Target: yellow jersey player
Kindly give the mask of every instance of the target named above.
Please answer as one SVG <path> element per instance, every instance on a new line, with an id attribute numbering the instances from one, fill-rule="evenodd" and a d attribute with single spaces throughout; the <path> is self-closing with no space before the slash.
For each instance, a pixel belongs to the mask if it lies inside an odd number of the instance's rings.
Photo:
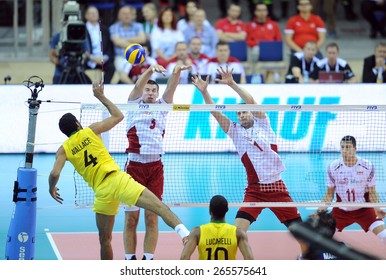
<path id="1" fill-rule="evenodd" d="M 192 229 L 182 252 L 180 259 L 185 260 L 190 259 L 190 258 L 197 246 L 198 248 L 198 258 L 201 260 L 236 260 L 237 248 L 239 248 L 245 260 L 253 260 L 253 254 L 245 231 L 225 222 L 225 216 L 228 211 L 228 202 L 222 195 L 217 195 L 211 198 L 209 209 L 211 218 L 211 222 Z"/>
<path id="2" fill-rule="evenodd" d="M 95 194 L 94 206 L 93 210 L 96 214 L 96 222 L 99 233 L 100 249 L 100 255 L 101 259 L 113 259 L 113 252 L 111 244 L 115 216 L 118 212 L 119 203 L 123 203 L 132 206 L 134 205 L 154 212 L 158 215 L 162 217 L 166 224 L 173 228 L 183 238 L 188 237 L 189 232 L 176 215 L 152 193 L 142 185 L 137 182 L 128 174 L 122 171 L 111 156 L 100 138 L 100 134 L 109 130 L 123 120 L 124 116 L 115 104 L 114 104 L 105 96 L 103 84 L 93 83 L 93 89 L 94 95 L 108 110 L 111 116 L 101 121 L 91 124 L 89 127 L 83 128 L 75 116 L 70 113 L 63 115 L 59 122 L 59 128 L 68 138 L 58 150 L 56 154 L 56 160 L 49 176 L 49 191 L 51 195 L 57 202 L 62 203 L 63 200 L 58 191 L 57 184 L 59 180 L 60 174 L 67 160 L 71 162 L 77 171 L 89 185 L 93 190 Z"/>

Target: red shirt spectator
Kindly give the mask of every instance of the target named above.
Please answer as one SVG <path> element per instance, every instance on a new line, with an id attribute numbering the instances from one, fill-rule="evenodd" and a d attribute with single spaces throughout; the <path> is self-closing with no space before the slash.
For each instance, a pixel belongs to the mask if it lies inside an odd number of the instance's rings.
<path id="1" fill-rule="evenodd" d="M 324 32 L 326 31 L 324 23 L 322 19 L 318 15 L 311 14 L 308 20 L 306 20 L 300 15 L 295 15 L 289 19 L 285 28 L 285 33 L 293 34 L 293 40 L 299 47 L 303 48 L 308 41 L 312 41 L 317 42 L 319 39 L 319 32 Z"/>
<path id="2" fill-rule="evenodd" d="M 217 21 L 215 27 L 219 40 L 225 42 L 231 42 L 236 41 L 245 40 L 246 36 L 246 26 L 244 22 L 239 19 L 241 12 L 241 7 L 235 4 L 231 4 L 228 10 L 228 17 L 224 18 Z"/>
<path id="3" fill-rule="evenodd" d="M 282 37 L 280 28 L 276 22 L 268 18 L 264 23 L 259 23 L 255 18 L 253 21 L 249 22 L 246 29 L 247 33 L 247 39 L 246 39 L 248 47 L 258 46 L 260 41 L 282 41 Z"/>

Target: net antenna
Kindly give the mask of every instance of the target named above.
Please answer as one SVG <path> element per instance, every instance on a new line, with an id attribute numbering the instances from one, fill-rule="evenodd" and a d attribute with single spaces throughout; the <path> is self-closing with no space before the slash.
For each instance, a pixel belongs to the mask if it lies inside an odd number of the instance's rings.
<path id="1" fill-rule="evenodd" d="M 102 27 L 101 20 L 99 20 L 99 29 L 100 33 L 99 31 L 100 44 L 101 54 L 100 52 L 101 60 L 101 82 L 103 85 L 104 81 L 104 60 L 103 49 L 102 32 Z"/>
<path id="2" fill-rule="evenodd" d="M 36 124 L 38 111 L 40 107 L 41 100 L 37 100 L 39 94 L 44 87 L 43 81 L 40 77 L 36 76 L 31 76 L 28 80 L 24 81 L 25 86 L 31 91 L 31 98 L 28 99 L 29 109 L 29 117 L 28 136 L 26 148 L 25 168 L 32 168 L 33 159 L 34 145 L 36 130 Z"/>
<path id="3" fill-rule="evenodd" d="M 31 91 L 31 96 L 28 100 L 29 108 L 29 114 L 28 137 L 26 147 L 25 167 L 19 167 L 17 173 L 17 179 L 14 184 L 13 197 L 13 201 L 15 205 L 10 224 L 7 237 L 6 250 L 6 260 L 33 260 L 35 251 L 36 220 L 37 182 L 37 170 L 32 168 L 37 116 L 41 101 L 37 99 L 44 86 L 43 80 L 37 76 L 32 76 L 22 83 Z"/>

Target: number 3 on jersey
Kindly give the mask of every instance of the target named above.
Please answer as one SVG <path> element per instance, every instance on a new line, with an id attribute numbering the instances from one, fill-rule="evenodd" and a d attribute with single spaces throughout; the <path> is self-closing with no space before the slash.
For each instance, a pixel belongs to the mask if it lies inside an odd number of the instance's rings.
<path id="1" fill-rule="evenodd" d="M 153 129 L 154 129 L 156 125 L 156 121 L 157 120 L 153 119 L 151 121 L 151 126 L 148 128 Z"/>
<path id="2" fill-rule="evenodd" d="M 89 156 L 87 150 L 85 150 L 84 153 L 84 159 L 85 167 L 87 167 L 91 164 L 93 164 L 93 167 L 97 165 L 98 161 L 97 163 L 97 157 L 94 157 L 91 153 Z"/>

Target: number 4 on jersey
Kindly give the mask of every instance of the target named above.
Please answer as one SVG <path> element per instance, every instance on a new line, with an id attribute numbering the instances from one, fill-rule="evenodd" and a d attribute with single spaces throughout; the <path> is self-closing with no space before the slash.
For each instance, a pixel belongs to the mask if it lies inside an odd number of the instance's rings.
<path id="1" fill-rule="evenodd" d="M 97 157 L 94 157 L 91 153 L 89 156 L 86 149 L 84 152 L 84 157 L 85 167 L 90 166 L 88 165 L 93 164 L 93 167 L 97 165 L 98 161 L 97 163 Z"/>

